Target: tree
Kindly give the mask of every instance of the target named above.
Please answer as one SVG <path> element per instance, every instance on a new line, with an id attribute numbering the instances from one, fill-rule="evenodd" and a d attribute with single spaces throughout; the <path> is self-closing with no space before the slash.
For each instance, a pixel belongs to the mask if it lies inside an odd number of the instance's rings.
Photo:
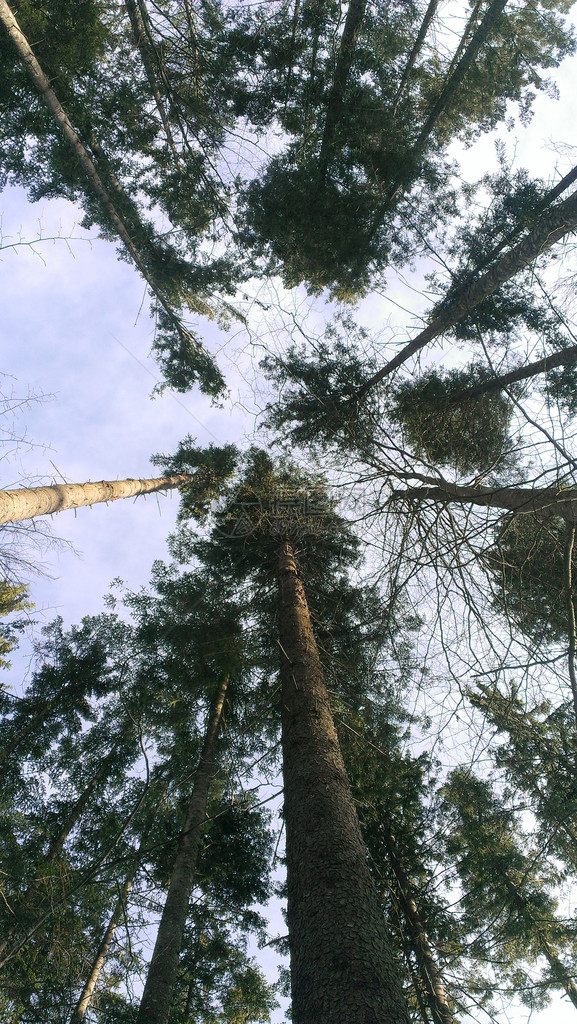
<path id="1" fill-rule="evenodd" d="M 464 186 L 447 154 L 501 123 L 512 100 L 527 117 L 534 89 L 548 88 L 541 74 L 573 49 L 565 0 L 514 6 L 501 0 L 472 3 L 454 36 L 435 2 L 392 5 L 306 0 L 259 5 L 128 1 L 121 9 L 85 2 L 86 48 L 80 51 L 76 5 L 60 0 L 48 11 L 22 1 L 2 45 L 0 103 L 9 120 L 0 145 L 2 175 L 40 195 L 80 199 L 87 219 L 120 242 L 156 297 L 156 348 L 170 384 L 220 393 L 223 378 L 184 319 L 185 313 L 233 315 L 239 282 L 277 272 L 285 282 L 350 302 L 432 248 L 445 264 L 446 276 L 429 278 L 438 299 L 407 346 L 387 352 L 342 312 L 325 334 L 266 362 L 280 394 L 269 410 L 269 425 L 292 443 L 295 458 L 320 457 L 326 476 L 316 476 L 253 449 L 240 461 L 234 448 L 199 450 L 186 438 L 173 460 L 154 461 L 187 478 L 173 554 L 193 562 L 187 571 L 156 567 L 157 593 L 128 598 L 132 626 L 90 621 L 66 639 L 55 626 L 52 651 L 21 702 L 6 696 L 0 733 L 7 784 L 6 820 L 14 841 L 6 854 L 8 906 L 22 912 L 20 935 L 5 952 L 3 968 L 9 1013 L 57 1021 L 65 989 L 81 1003 L 86 979 L 100 969 L 92 1004 L 94 1015 L 129 1021 L 135 1010 L 113 971 L 134 971 L 139 956 L 108 944 L 110 971 L 100 966 L 138 848 L 142 853 L 120 942 L 180 889 L 178 923 L 171 933 L 171 964 L 154 955 L 141 1018 L 158 969 L 165 989 L 163 1017 L 235 1021 L 235 998 L 244 1015 L 266 1020 L 271 995 L 245 952 L 251 898 L 267 894 L 265 829 L 249 800 L 230 808 L 236 790 L 216 768 L 214 741 L 223 719 L 210 699 L 227 687 L 227 736 L 216 745 L 246 779 L 252 760 L 271 764 L 280 729 L 283 754 L 289 938 L 295 1022 L 432 1019 L 441 1024 L 488 1006 L 488 988 L 564 991 L 573 999 L 574 926 L 557 914 L 555 888 L 574 875 L 570 779 L 560 755 L 572 756 L 566 688 L 551 693 L 567 661 L 577 714 L 577 635 L 573 588 L 575 481 L 570 439 L 576 403 L 571 315 L 554 286 L 549 262 L 576 227 L 575 168 L 558 181 L 537 181 L 506 166 L 473 186 Z M 432 760 L 402 752 L 392 723 L 406 722 L 401 686 L 387 690 L 379 646 L 400 608 L 410 601 L 440 629 L 421 643 L 419 682 L 410 684 L 417 745 L 439 746 L 446 722 L 466 714 L 448 759 L 461 761 L 439 810 Z M 386 562 L 386 580 L 358 561 L 359 543 L 327 492 L 327 480 L 353 486 L 354 516 Z M 445 371 L 415 372 L 408 360 L 445 336 L 468 349 Z M 507 719 L 501 684 L 514 665 L 527 687 L 531 739 L 521 734 L 518 689 Z M 90 744 L 128 717 L 134 726 L 125 762 L 108 743 L 98 758 Z M 146 774 L 120 782 L 116 768 L 130 763 L 137 733 Z M 239 672 L 224 664 L 231 651 L 220 616 L 233 594 L 236 608 L 229 639 Z M 163 785 L 167 793 L 147 845 L 144 820 Z M 209 613 L 218 627 L 209 637 L 201 592 L 219 581 Z M 498 771 L 508 764 L 523 804 L 517 808 Z M 555 803 L 538 750 L 551 759 L 559 789 Z M 63 788 L 45 793 L 42 774 L 57 765 Z M 552 711 L 534 711 L 531 686 L 546 690 Z M 438 642 L 446 657 L 444 676 L 428 654 Z M 497 679 L 495 686 L 471 690 L 472 673 Z M 503 726 L 511 739 L 507 747 L 484 736 Z M 55 970 L 39 996 L 42 957 Z M 270 687 L 280 653 L 280 706 Z M 447 885 L 456 888 L 457 918 L 447 910 Z M 347 749 L 347 725 L 360 734 L 358 750 Z M 548 423 L 532 404 L 545 394 Z M 242 868 L 245 850 L 255 853 L 250 872 Z M 216 988 L 214 999 L 203 998 L 202 981 Z M 39 773 L 37 787 L 25 792 L 29 773 Z M 74 953 L 66 962 L 56 954 L 68 943 Z M 484 778 L 469 763 L 484 756 Z M 370 762 L 371 742 L 384 759 Z M 187 777 L 196 763 L 198 790 Z"/>
<path id="2" fill-rule="evenodd" d="M 71 484 L 54 484 L 43 487 L 29 488 L 0 492 L 0 523 L 20 521 L 40 515 L 50 514 L 70 508 L 76 508 L 109 501 L 185 486 L 191 482 L 189 477 L 174 474 L 163 478 L 140 480 L 128 479 L 120 481 L 101 481 L 97 483 Z"/>
<path id="3" fill-rule="evenodd" d="M 226 498 L 225 507 L 216 517 L 211 541 L 198 543 L 196 549 L 203 559 L 218 568 L 219 573 L 239 582 L 249 574 L 268 589 L 274 584 L 278 597 L 278 640 L 281 651 L 282 725 L 284 813 L 287 835 L 287 893 L 293 1015 L 297 1021 L 351 1020 L 366 1021 L 367 1014 L 391 1021 L 407 1016 L 384 925 L 366 862 L 366 856 L 333 721 L 321 663 L 302 579 L 316 576 L 313 567 L 322 558 L 325 573 L 353 560 L 357 544 L 321 490 L 321 481 L 277 470 L 265 453 L 254 449 L 247 455 L 244 471 Z M 339 1006 L 333 995 L 339 990 Z"/>

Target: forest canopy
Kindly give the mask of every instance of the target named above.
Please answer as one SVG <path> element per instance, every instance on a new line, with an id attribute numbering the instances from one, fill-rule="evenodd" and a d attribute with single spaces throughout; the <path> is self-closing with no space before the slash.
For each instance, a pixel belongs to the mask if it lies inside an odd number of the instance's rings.
<path id="1" fill-rule="evenodd" d="M 37 202 L 73 202 L 84 230 L 134 272 L 151 331 L 159 434 L 148 454 L 159 475 L 119 464 L 117 481 L 47 484 L 42 494 L 10 486 L 2 557 L 0 665 L 14 664 L 0 692 L 0 893 L 0 1017 L 11 1024 L 266 1024 L 288 1009 L 295 1024 L 492 1024 L 577 1006 L 577 927 L 570 893 L 577 880 L 575 775 L 577 754 L 576 467 L 577 349 L 573 309 L 577 179 L 571 135 L 544 149 L 536 128 L 563 99 L 555 82 L 577 49 L 571 0 L 409 0 L 400 4 L 365 0 L 56 0 L 0 0 L 0 184 Z M 180 509 L 161 560 L 141 544 L 139 581 L 116 581 L 97 612 L 77 599 L 65 616 L 33 623 L 36 584 L 13 553 L 43 513 L 171 488 Z M 174 439 L 160 404 L 174 392 L 200 428 Z M 64 336 L 60 348 L 41 357 L 84 368 Z M 137 435 L 145 414 L 135 402 L 130 431 Z M 271 950 L 282 964 L 278 979 L 267 967 Z M 144 498 L 127 506 L 136 525 Z M 85 473 L 93 482 L 104 474 L 94 462 Z"/>

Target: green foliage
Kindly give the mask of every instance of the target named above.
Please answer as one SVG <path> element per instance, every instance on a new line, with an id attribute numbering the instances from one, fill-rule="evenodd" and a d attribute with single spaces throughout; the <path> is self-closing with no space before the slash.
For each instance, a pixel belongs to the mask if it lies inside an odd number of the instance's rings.
<path id="1" fill-rule="evenodd" d="M 369 341 L 367 332 L 353 323 L 351 316 L 345 315 L 336 319 L 326 330 L 322 340 L 309 347 L 292 347 L 281 357 L 267 356 L 261 364 L 267 376 L 274 384 L 281 398 L 267 406 L 266 424 L 288 437 L 293 446 L 312 449 L 319 452 L 327 448 L 342 447 L 347 454 L 364 450 L 370 444 L 372 421 L 376 415 L 373 395 L 368 395 L 359 412 L 358 394 L 370 374 L 372 366 L 370 358 L 363 355 L 363 346 Z"/>
<path id="2" fill-rule="evenodd" d="M 568 636 L 567 594 L 565 589 L 564 558 L 566 527 L 562 520 L 553 518 L 543 519 L 529 514 L 505 517 L 498 529 L 494 545 L 485 552 L 484 561 L 495 582 L 494 605 L 507 616 L 524 635 L 532 638 L 535 643 L 562 641 Z M 575 573 L 575 553 L 573 557 Z"/>
<path id="3" fill-rule="evenodd" d="M 194 481 L 181 490 L 181 506 L 179 514 L 180 521 L 193 517 L 204 523 L 210 511 L 211 503 L 219 499 L 235 471 L 239 458 L 238 449 L 233 444 L 217 447 L 212 444 L 206 449 L 195 448 L 195 439 L 189 435 L 180 443 L 174 456 L 154 455 L 150 461 L 167 473 L 189 473 L 193 475 Z"/>
<path id="4" fill-rule="evenodd" d="M 512 465 L 509 431 L 514 407 L 509 398 L 498 391 L 469 399 L 460 394 L 466 389 L 489 378 L 491 374 L 482 367 L 473 365 L 465 370 L 455 370 L 442 373 L 433 369 L 415 380 L 406 380 L 391 388 L 389 414 L 392 421 L 400 425 L 408 444 L 418 456 L 435 465 L 452 466 L 462 475 L 503 471 Z"/>
<path id="5" fill-rule="evenodd" d="M 542 851 L 524 847 L 523 832 L 518 817 L 504 799 L 493 792 L 490 783 L 475 776 L 467 769 L 457 769 L 451 775 L 445 789 L 445 798 L 451 810 L 451 829 L 447 832 L 446 845 L 449 856 L 456 859 L 457 871 L 465 889 L 461 902 L 468 927 L 477 933 L 474 944 L 477 954 L 485 957 L 495 972 L 509 978 L 509 992 L 519 994 L 526 1004 L 537 1009 L 547 1005 L 552 989 L 564 989 L 564 980 L 574 974 L 577 951 L 577 932 L 575 922 L 557 916 L 557 902 L 550 890 L 559 882 L 558 868 Z M 538 980 L 531 976 L 523 964 L 546 960 L 548 966 Z M 565 967 L 562 955 L 569 959 L 571 966 Z"/>
<path id="6" fill-rule="evenodd" d="M 28 591 L 26 586 L 5 581 L 0 581 L 0 617 L 4 618 L 18 612 L 25 612 L 34 606 L 27 600 Z M 5 656 L 18 644 L 18 634 L 24 626 L 25 621 L 22 617 L 11 621 L 0 626 L 0 667 L 9 668 L 10 663 Z"/>

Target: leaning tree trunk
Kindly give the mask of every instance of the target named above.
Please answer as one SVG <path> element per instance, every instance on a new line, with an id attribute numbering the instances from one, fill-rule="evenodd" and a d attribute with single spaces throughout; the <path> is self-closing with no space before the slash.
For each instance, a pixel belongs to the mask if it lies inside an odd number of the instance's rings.
<path id="1" fill-rule="evenodd" d="M 159 304 L 163 309 L 183 344 L 187 346 L 194 340 L 165 295 L 163 287 L 133 241 L 130 231 L 114 203 L 88 151 L 72 124 L 69 117 L 52 88 L 50 81 L 37 60 L 8 3 L 4 0 L 0 0 L 0 23 L 8 35 L 25 69 L 29 79 L 39 94 L 62 135 L 69 149 L 97 198 L 107 219 L 110 223 Z M 204 310 L 208 315 L 211 311 L 209 305 L 196 296 L 197 303 L 202 302 Z"/>
<path id="2" fill-rule="evenodd" d="M 68 509 L 91 505 L 180 487 L 190 482 L 191 477 L 186 474 L 176 474 L 154 479 L 136 479 L 128 478 L 124 480 L 91 482 L 80 484 L 56 484 L 49 486 L 4 491 L 0 491 L 0 524 L 19 521 Z"/>
<path id="3" fill-rule="evenodd" d="M 429 942 L 413 893 L 411 884 L 400 857 L 394 839 L 385 824 L 385 831 L 387 850 L 393 873 L 397 882 L 399 901 L 405 920 L 418 967 L 418 972 L 422 982 L 433 1021 L 437 1024 L 454 1024 L 454 1018 L 449 1006 L 441 974 Z"/>
<path id="4" fill-rule="evenodd" d="M 341 38 L 333 81 L 328 100 L 326 116 L 319 157 L 319 166 L 321 179 L 326 176 L 334 134 L 343 105 L 343 98 L 350 70 L 353 62 L 358 35 L 366 9 L 367 0 L 350 0 Z"/>
<path id="5" fill-rule="evenodd" d="M 577 193 L 573 193 L 565 200 L 541 214 L 535 226 L 511 249 L 483 274 L 475 279 L 441 304 L 429 324 L 391 360 L 369 379 L 365 383 L 359 391 L 359 397 L 363 397 L 371 388 L 417 353 L 427 344 L 439 337 L 458 323 L 485 299 L 494 294 L 501 286 L 527 267 L 542 253 L 548 250 L 558 241 L 577 229 Z"/>
<path id="6" fill-rule="evenodd" d="M 393 103 L 392 113 L 394 117 L 406 86 L 409 80 L 410 75 L 423 46 L 428 30 L 437 10 L 439 4 L 439 0 L 430 0 L 418 33 L 406 63 Z"/>
<path id="7" fill-rule="evenodd" d="M 449 403 L 451 406 L 460 404 L 483 395 L 503 390 L 511 385 L 545 373 L 560 366 L 569 366 L 577 361 L 577 345 L 573 345 L 503 374 L 488 378 L 473 386 L 466 388 L 452 396 Z"/>
<path id="8" fill-rule="evenodd" d="M 96 953 L 90 972 L 70 1019 L 70 1024 L 82 1024 L 88 1011 L 93 994 L 117 928 L 125 909 L 127 899 L 131 889 L 138 865 L 135 865 L 126 879 L 121 892 L 117 899 L 107 927 Z"/>
<path id="9" fill-rule="evenodd" d="M 370 873 L 354 804 L 333 721 L 303 585 L 298 574 L 291 545 L 283 542 L 279 552 L 279 636 L 281 651 L 282 731 L 289 943 L 291 960 L 292 1016 L 293 1024 L 404 1024 L 408 1016 L 379 901 Z"/>
<path id="10" fill-rule="evenodd" d="M 54 863 L 62 854 L 64 846 L 70 834 L 79 821 L 87 805 L 102 781 L 108 776 L 116 755 L 115 747 L 108 756 L 104 758 L 99 767 L 86 786 L 72 805 L 57 834 L 53 836 L 42 864 L 44 868 Z M 38 896 L 40 879 L 28 886 L 18 899 L 18 911 L 14 918 L 14 924 L 6 929 L 0 943 L 0 957 L 4 954 L 10 943 L 22 929 L 21 921 L 26 919 L 26 913 L 22 914 L 33 895 Z M 48 897 L 45 891 L 41 898 L 46 902 Z"/>
<path id="11" fill-rule="evenodd" d="M 483 507 L 490 507 L 521 514 L 538 514 L 540 518 L 559 517 L 572 524 L 577 523 L 577 488 L 563 488 L 554 486 L 545 488 L 522 488 L 502 486 L 493 487 L 469 485 L 461 485 L 448 481 L 431 477 L 419 476 L 427 484 L 430 480 L 431 486 L 411 486 L 401 490 L 393 490 L 392 497 L 397 500 L 422 501 L 434 501 L 440 504 L 471 504 Z"/>
<path id="12" fill-rule="evenodd" d="M 216 751 L 228 681 L 225 675 L 212 702 L 206 726 L 203 746 L 189 803 L 187 815 L 171 877 L 165 904 L 137 1018 L 137 1024 L 167 1024 L 178 973 L 179 959 L 198 857 L 200 851 L 208 797 L 211 784 L 217 770 Z"/>

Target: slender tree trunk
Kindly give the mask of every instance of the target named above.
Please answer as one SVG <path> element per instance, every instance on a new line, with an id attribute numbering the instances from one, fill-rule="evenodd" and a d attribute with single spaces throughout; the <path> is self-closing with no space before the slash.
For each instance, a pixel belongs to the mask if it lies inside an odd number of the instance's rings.
<path id="1" fill-rule="evenodd" d="M 571 365 L 577 361 L 577 344 L 547 356 L 541 359 L 517 368 L 504 374 L 487 379 L 474 386 L 464 389 L 452 397 L 450 404 L 455 405 L 478 397 L 485 394 L 503 390 L 510 385 L 539 375 L 559 366 L 566 365 Z"/>
<path id="2" fill-rule="evenodd" d="M 292 1017 L 294 1024 L 403 1024 L 409 1019 L 378 899 L 369 870 L 356 812 L 338 741 L 304 591 L 289 543 L 283 543 L 279 551 L 279 636 L 281 651 L 283 777 L 286 842 L 289 946 L 291 955 Z"/>
<path id="3" fill-rule="evenodd" d="M 191 477 L 186 474 L 177 474 L 153 479 L 128 479 L 117 481 L 88 482 L 81 484 L 55 484 L 50 486 L 20 489 L 8 491 L 0 491 L 0 523 L 15 522 L 78 507 L 177 488 L 191 482 Z"/>
<path id="4" fill-rule="evenodd" d="M 423 20 L 413 46 L 406 63 L 393 104 L 392 113 L 395 116 L 400 101 L 404 93 L 405 87 L 408 82 L 411 72 L 420 53 L 426 37 L 428 30 L 437 10 L 439 4 L 439 0 L 430 0 Z"/>
<path id="5" fill-rule="evenodd" d="M 450 78 L 460 59 L 469 41 L 473 27 L 477 20 L 481 9 L 485 0 L 477 0 L 473 6 L 465 28 L 451 62 L 447 75 L 447 80 Z"/>
<path id="6" fill-rule="evenodd" d="M 228 677 L 224 677 L 214 697 L 207 720 L 203 746 L 188 807 L 187 817 L 177 853 L 164 908 L 137 1018 L 137 1024 L 167 1024 L 178 972 L 179 959 L 198 857 L 200 851 L 208 797 L 211 784 L 217 771 L 216 751 L 228 681 Z"/>
<path id="7" fill-rule="evenodd" d="M 44 867 L 53 863 L 61 854 L 65 843 L 72 830 L 80 819 L 87 805 L 100 783 L 107 775 L 116 755 L 116 747 L 102 762 L 98 769 L 72 806 L 58 833 L 53 837 L 43 862 Z M 18 916 L 25 908 L 31 896 L 39 891 L 38 883 L 31 883 L 18 898 L 18 908 L 16 912 L 15 923 L 7 928 L 0 943 L 0 956 L 4 953 L 9 944 L 22 929 Z"/>
<path id="8" fill-rule="evenodd" d="M 418 155 L 422 153 L 431 134 L 441 116 L 447 111 L 453 98 L 475 60 L 481 47 L 487 39 L 509 0 L 493 0 L 472 37 L 457 65 L 445 84 L 440 95 L 430 111 L 415 144 L 414 154 Z"/>
<path id="9" fill-rule="evenodd" d="M 135 44 L 139 52 L 164 130 L 169 148 L 177 165 L 180 166 L 181 162 L 175 143 L 167 113 L 157 80 L 154 67 L 149 52 L 149 42 L 147 30 L 140 10 L 136 0 L 124 0 L 125 5 L 131 25 Z"/>
<path id="10" fill-rule="evenodd" d="M 107 927 L 97 951 L 89 974 L 79 998 L 71 1016 L 70 1024 L 81 1024 L 89 1008 L 96 985 L 105 962 L 115 933 L 125 909 L 126 903 L 138 867 L 136 863 L 125 881 L 121 893 L 116 902 Z"/>
<path id="11" fill-rule="evenodd" d="M 102 761 L 97 770 L 71 807 L 69 812 L 59 831 L 50 844 L 44 863 L 49 864 L 56 860 L 61 854 L 65 844 L 71 832 L 80 819 L 88 803 L 102 781 L 106 779 L 109 773 L 117 752 L 115 747 L 112 752 Z"/>
<path id="12" fill-rule="evenodd" d="M 508 252 L 484 274 L 448 300 L 440 308 L 429 324 L 391 360 L 367 381 L 359 391 L 360 398 L 376 384 L 404 363 L 426 345 L 450 329 L 468 314 L 481 302 L 492 295 L 505 283 L 532 263 L 535 258 L 550 248 L 558 241 L 577 228 L 577 193 L 574 193 L 561 203 L 543 213 L 537 223 L 517 245 Z"/>
<path id="13" fill-rule="evenodd" d="M 321 179 L 325 176 L 330 156 L 330 152 L 338 119 L 342 108 L 344 91 L 354 56 L 358 34 L 366 8 L 367 0 L 350 0 L 339 48 L 339 52 L 336 65 L 332 86 L 329 97 L 319 159 L 319 164 Z"/>
<path id="14" fill-rule="evenodd" d="M 433 1020 L 437 1024 L 454 1024 L 454 1018 L 448 1003 L 441 975 L 428 939 L 412 890 L 411 884 L 398 853 L 395 842 L 391 834 L 386 832 L 387 848 L 392 869 L 398 884 L 398 896 L 408 928 L 419 971 Z"/>
<path id="15" fill-rule="evenodd" d="M 567 523 L 564 550 L 564 584 L 568 623 L 568 669 L 573 701 L 574 716 L 577 725 L 577 672 L 576 665 L 577 643 L 577 626 L 572 579 L 572 562 L 575 539 L 575 524 Z"/>
<path id="16" fill-rule="evenodd" d="M 577 523 L 577 488 L 527 488 L 474 486 L 460 485 L 440 479 L 421 477 L 425 481 L 431 481 L 431 486 L 414 487 L 393 491 L 393 497 L 414 500 L 431 500 L 441 503 L 451 503 L 470 504 L 501 509 L 523 514 L 537 514 L 541 517 L 558 516 L 570 523 Z"/>
<path id="17" fill-rule="evenodd" d="M 162 290 L 139 253 L 124 222 L 118 212 L 87 150 L 73 127 L 71 122 L 50 84 L 49 80 L 36 58 L 11 9 L 5 0 L 0 0 L 0 21 L 11 40 L 25 68 L 30 80 L 38 92 L 65 139 L 70 149 L 102 205 L 103 210 L 135 264 L 184 342 L 190 341 L 190 336 L 164 295 Z"/>
<path id="18" fill-rule="evenodd" d="M 53 709 L 58 702 L 58 698 L 54 698 L 49 701 L 41 702 L 39 706 L 33 713 L 27 724 L 16 733 L 11 740 L 0 749 L 0 773 L 3 764 L 7 761 L 18 747 L 33 731 L 37 727 L 43 722 Z"/>

